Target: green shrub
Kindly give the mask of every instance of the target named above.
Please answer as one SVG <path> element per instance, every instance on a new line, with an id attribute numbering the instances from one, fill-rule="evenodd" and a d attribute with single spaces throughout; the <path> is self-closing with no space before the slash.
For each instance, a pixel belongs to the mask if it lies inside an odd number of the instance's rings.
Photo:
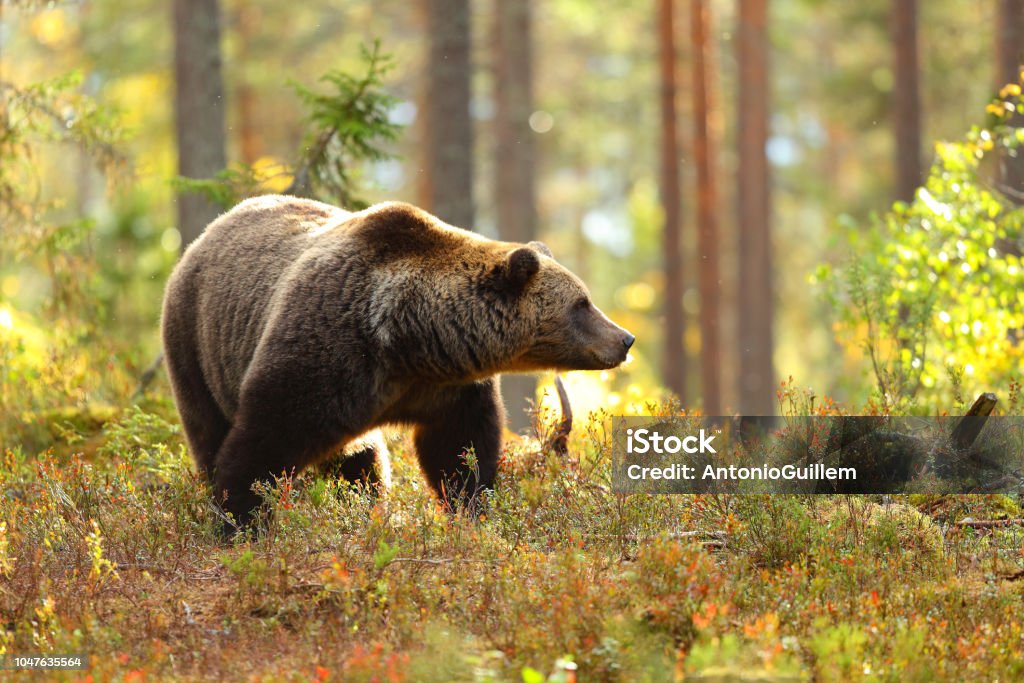
<path id="1" fill-rule="evenodd" d="M 961 141 L 936 144 L 936 161 L 912 202 L 897 202 L 888 213 L 873 218 L 866 227 L 846 222 L 846 236 L 853 258 L 834 271 L 822 266 L 816 276 L 827 283 L 829 299 L 840 310 L 840 344 L 864 346 L 877 384 L 877 396 L 881 410 L 949 410 L 963 381 L 990 387 L 1008 387 L 1019 376 L 1024 360 L 1024 269 L 1020 256 L 1024 243 L 1024 209 L 999 192 L 995 159 L 1024 155 L 1024 131 L 1011 113 L 1024 107 L 1020 87 L 1010 85 L 990 107 L 986 124 L 974 127 Z"/>
<path id="2" fill-rule="evenodd" d="M 769 568 L 780 568 L 786 565 L 800 563 L 811 553 L 814 545 L 821 539 L 822 527 L 811 515 L 806 504 L 797 495 L 740 496 L 737 505 L 737 516 L 742 521 L 733 546 L 738 551 L 744 554 L 754 565 Z"/>

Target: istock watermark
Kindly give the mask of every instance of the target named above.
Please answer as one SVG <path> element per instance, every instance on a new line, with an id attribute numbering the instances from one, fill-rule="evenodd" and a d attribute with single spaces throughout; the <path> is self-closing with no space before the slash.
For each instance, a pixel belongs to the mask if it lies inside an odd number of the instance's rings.
<path id="1" fill-rule="evenodd" d="M 1015 416 L 898 418 L 873 416 L 827 416 L 775 418 L 666 416 L 655 417 L 613 416 L 613 490 L 618 493 L 992 493 L 1020 494 L 1024 488 L 1024 418 Z"/>
<path id="2" fill-rule="evenodd" d="M 672 454 L 681 452 L 690 453 L 716 453 L 712 445 L 715 435 L 707 435 L 705 429 L 700 429 L 699 435 L 692 435 L 681 437 L 674 435 L 664 436 L 657 431 L 641 428 L 635 430 L 627 428 L 627 452 L 633 454 L 645 454 L 651 452 L 661 454 Z"/>

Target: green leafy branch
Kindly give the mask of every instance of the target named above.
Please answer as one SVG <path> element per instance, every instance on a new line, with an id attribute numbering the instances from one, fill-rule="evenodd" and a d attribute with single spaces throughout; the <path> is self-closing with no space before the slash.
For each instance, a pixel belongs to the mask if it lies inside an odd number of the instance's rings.
<path id="1" fill-rule="evenodd" d="M 305 152 L 297 167 L 289 193 L 304 196 L 324 195 L 349 208 L 359 208 L 364 204 L 352 194 L 353 180 L 351 171 L 357 162 L 382 160 L 392 157 L 381 145 L 397 138 L 402 127 L 389 121 L 389 112 L 398 99 L 381 91 L 384 76 L 395 66 L 390 56 L 382 54 L 378 39 L 371 48 L 361 47 L 361 56 L 366 66 L 364 75 L 357 78 L 338 70 L 331 71 L 319 80 L 333 86 L 333 93 L 320 94 L 294 81 L 290 84 L 310 111 L 309 120 L 311 128 L 303 144 Z"/>
<path id="2" fill-rule="evenodd" d="M 116 179 L 128 169 L 128 162 L 119 147 L 125 136 L 125 130 L 118 124 L 115 112 L 76 90 L 81 85 L 82 75 L 76 71 L 60 77 L 23 86 L 0 80 L 0 215 L 16 224 L 30 225 L 36 222 L 40 213 L 53 205 L 45 202 L 37 168 L 35 152 L 41 144 L 54 143 L 71 145 L 85 153 L 109 179 Z"/>
<path id="3" fill-rule="evenodd" d="M 394 66 L 392 57 L 382 54 L 379 39 L 369 48 L 362 46 L 363 74 L 356 76 L 337 70 L 330 71 L 319 80 L 329 86 L 328 92 L 321 93 L 294 81 L 289 82 L 307 110 L 307 130 L 293 170 L 285 165 L 270 172 L 243 163 L 234 163 L 211 178 L 204 179 L 176 178 L 172 183 L 177 190 L 200 193 L 216 204 L 228 208 L 244 198 L 262 193 L 270 178 L 290 175 L 293 179 L 284 194 L 323 199 L 351 209 L 363 208 L 366 204 L 356 195 L 357 167 L 362 162 L 393 158 L 384 145 L 397 139 L 402 127 L 390 121 L 389 112 L 398 100 L 383 90 L 384 78 Z"/>

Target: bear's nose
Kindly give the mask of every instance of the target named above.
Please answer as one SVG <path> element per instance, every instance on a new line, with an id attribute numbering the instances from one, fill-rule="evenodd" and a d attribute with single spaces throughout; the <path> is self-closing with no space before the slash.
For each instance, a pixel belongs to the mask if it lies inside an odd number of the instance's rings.
<path id="1" fill-rule="evenodd" d="M 630 349 L 633 344 L 635 340 L 635 336 L 631 334 L 627 333 L 627 335 L 623 339 L 623 344 L 626 349 Z"/>

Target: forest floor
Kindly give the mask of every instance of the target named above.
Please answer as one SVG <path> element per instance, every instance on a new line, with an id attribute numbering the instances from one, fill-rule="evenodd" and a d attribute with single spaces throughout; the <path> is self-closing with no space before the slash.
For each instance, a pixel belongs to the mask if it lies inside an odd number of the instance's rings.
<path id="1" fill-rule="evenodd" d="M 577 426 L 567 456 L 559 456 L 526 439 L 510 444 L 494 494 L 479 518 L 445 514 L 425 485 L 402 440 L 394 446 L 395 482 L 388 496 L 376 497 L 330 480 L 302 475 L 265 491 L 274 515 L 265 532 L 231 543 L 220 540 L 207 488 L 193 472 L 169 400 L 151 400 L 92 431 L 69 420 L 49 425 L 57 444 L 49 449 L 7 446 L 0 464 L 0 627 L 0 647 L 17 654 L 87 654 L 89 669 L 44 674 L 54 680 L 491 681 L 852 680 L 863 678 L 906 681 L 1024 680 L 1024 529 L 1011 523 L 979 529 L 959 521 L 1021 517 L 1016 502 L 1001 496 L 896 497 L 764 496 L 621 496 L 609 493 L 610 454 L 600 418 Z"/>

